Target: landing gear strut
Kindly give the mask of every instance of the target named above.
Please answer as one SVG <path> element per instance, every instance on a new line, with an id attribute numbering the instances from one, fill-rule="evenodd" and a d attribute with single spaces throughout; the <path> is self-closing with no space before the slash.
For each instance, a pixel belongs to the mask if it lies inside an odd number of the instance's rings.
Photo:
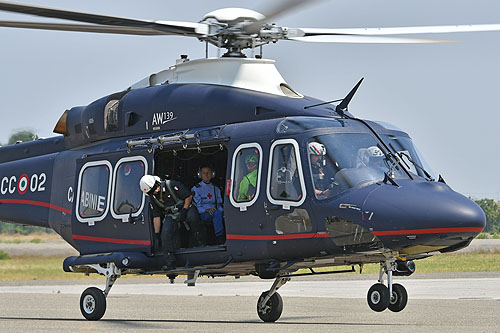
<path id="1" fill-rule="evenodd" d="M 396 263 L 393 259 L 380 263 L 380 270 L 378 283 L 373 285 L 368 292 L 367 298 L 368 304 L 372 310 L 379 312 L 383 311 L 388 308 L 394 312 L 398 312 L 404 309 L 407 303 L 408 297 L 406 290 L 401 284 L 393 284 L 393 273 L 396 269 Z M 384 273 L 387 274 L 387 286 L 384 285 L 384 278 L 383 280 Z"/>
<path id="2" fill-rule="evenodd" d="M 80 309 L 82 314 L 87 320 L 94 321 L 101 319 L 106 310 L 106 298 L 115 281 L 121 276 L 121 270 L 116 267 L 112 262 L 105 268 L 98 265 L 87 265 L 96 270 L 98 273 L 106 276 L 106 287 L 104 291 L 95 287 L 89 287 L 83 292 L 80 298 Z"/>
<path id="3" fill-rule="evenodd" d="M 275 322 L 281 316 L 283 308 L 283 301 L 277 290 L 287 282 L 291 279 L 290 278 L 284 277 L 277 277 L 270 290 L 263 292 L 260 296 L 257 305 L 257 311 L 259 318 L 265 322 Z"/>

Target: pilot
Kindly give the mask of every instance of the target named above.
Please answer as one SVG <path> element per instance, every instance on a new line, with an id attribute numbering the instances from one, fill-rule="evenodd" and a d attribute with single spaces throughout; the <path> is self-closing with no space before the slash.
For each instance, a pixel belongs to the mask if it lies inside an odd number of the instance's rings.
<path id="1" fill-rule="evenodd" d="M 153 245 L 153 253 L 159 253 L 163 248 L 166 252 L 165 259 L 165 265 L 167 270 L 175 268 L 175 241 L 174 236 L 177 230 L 177 224 L 182 223 L 187 224 L 186 220 L 192 201 L 192 193 L 181 183 L 174 180 L 168 180 L 162 181 L 158 176 L 146 175 L 140 179 L 140 187 L 143 193 L 147 194 L 150 198 L 150 206 L 152 211 L 154 232 Z M 163 218 L 163 229 L 161 222 Z"/>
<path id="2" fill-rule="evenodd" d="M 223 221 L 223 215 L 222 198 L 220 189 L 211 183 L 214 173 L 210 166 L 205 166 L 199 169 L 198 176 L 202 180 L 192 188 L 192 193 L 194 193 L 193 199 L 196 204 L 201 220 L 203 221 L 212 223 L 214 228 L 216 238 L 215 243 L 217 244 L 221 244 L 225 242 L 224 235 L 225 235 Z"/>
<path id="3" fill-rule="evenodd" d="M 317 142 L 312 142 L 308 144 L 308 148 L 314 184 L 316 197 L 321 198 L 325 198 L 330 196 L 333 194 L 330 188 L 330 182 L 327 178 L 324 169 L 326 151 L 326 147 L 322 144 Z"/>
<path id="4" fill-rule="evenodd" d="M 380 148 L 376 146 L 372 146 L 365 149 L 360 149 L 358 153 L 358 160 L 357 167 L 373 167 L 384 168 L 384 155 Z"/>
<path id="5" fill-rule="evenodd" d="M 244 201 L 248 201 L 252 200 L 256 193 L 258 170 L 259 156 L 254 152 L 246 156 L 245 160 L 245 164 L 248 173 L 244 176 L 240 183 L 239 193 L 237 201 L 239 202 Z"/>

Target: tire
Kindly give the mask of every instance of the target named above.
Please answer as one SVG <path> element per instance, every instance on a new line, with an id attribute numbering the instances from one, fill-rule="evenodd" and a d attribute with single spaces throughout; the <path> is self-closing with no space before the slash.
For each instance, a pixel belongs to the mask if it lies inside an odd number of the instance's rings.
<path id="1" fill-rule="evenodd" d="M 103 292 L 103 291 L 95 287 L 88 287 L 82 294 L 80 300 L 80 309 L 82 314 L 87 320 L 94 321 L 101 319 L 104 314 L 106 310 L 106 297 Z"/>
<path id="2" fill-rule="evenodd" d="M 399 284 L 393 284 L 392 289 L 392 295 L 391 295 L 388 307 L 391 311 L 395 312 L 399 312 L 404 309 L 407 303 L 408 297 L 406 289 L 401 285 Z"/>
<path id="3" fill-rule="evenodd" d="M 390 298 L 389 295 L 389 291 L 387 287 L 381 283 L 377 283 L 372 286 L 369 290 L 367 296 L 368 305 L 373 311 L 380 312 L 384 311 L 389 305 Z"/>
<path id="4" fill-rule="evenodd" d="M 261 300 L 267 296 L 268 291 L 263 292 L 259 298 L 257 305 L 257 311 L 259 318 L 265 322 L 274 322 L 279 319 L 282 313 L 283 307 L 283 301 L 279 293 L 275 292 L 271 297 L 266 304 L 263 309 L 259 308 L 259 304 Z"/>

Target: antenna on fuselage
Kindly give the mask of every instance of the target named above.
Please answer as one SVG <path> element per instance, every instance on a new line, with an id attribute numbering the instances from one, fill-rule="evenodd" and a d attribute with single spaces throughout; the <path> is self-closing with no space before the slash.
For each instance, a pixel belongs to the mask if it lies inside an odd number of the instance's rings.
<path id="1" fill-rule="evenodd" d="M 360 85 L 364 79 L 365 78 L 361 78 L 360 80 L 354 87 L 346 96 L 339 105 L 336 106 L 336 111 L 342 116 L 344 116 L 346 110 L 347 111 L 348 110 L 348 106 L 353 97 Z"/>
<path id="2" fill-rule="evenodd" d="M 356 92 L 360 85 L 364 79 L 365 78 L 361 78 L 359 82 L 356 85 L 347 95 L 347 96 L 342 99 L 339 99 L 321 103 L 307 106 L 304 107 L 304 109 L 308 109 L 314 107 L 332 103 L 341 101 L 341 103 L 340 104 L 336 106 L 336 111 L 340 116 L 344 117 L 346 113 L 344 112 L 348 110 L 348 105 Z"/>

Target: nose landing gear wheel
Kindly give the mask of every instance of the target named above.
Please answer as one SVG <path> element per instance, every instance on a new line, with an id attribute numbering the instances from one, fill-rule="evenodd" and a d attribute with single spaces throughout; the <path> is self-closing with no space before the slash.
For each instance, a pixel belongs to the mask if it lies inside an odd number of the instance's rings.
<path id="1" fill-rule="evenodd" d="M 257 311 L 259 318 L 265 322 L 274 322 L 279 319 L 282 313 L 283 307 L 283 301 L 280 295 L 276 292 L 274 293 L 263 307 L 259 307 L 260 302 L 267 296 L 268 292 L 263 292 L 259 298 L 257 305 Z"/>
<path id="2" fill-rule="evenodd" d="M 384 284 L 378 283 L 372 286 L 369 290 L 367 295 L 367 299 L 369 307 L 374 311 L 379 312 L 384 311 L 389 305 L 390 297 L 388 288 Z"/>
<path id="3" fill-rule="evenodd" d="M 103 292 L 103 291 L 95 287 L 90 287 L 85 290 L 82 294 L 80 300 L 80 309 L 83 316 L 88 320 L 95 321 L 101 319 L 105 312 L 106 308 L 106 297 Z"/>
<path id="4" fill-rule="evenodd" d="M 406 289 L 401 285 L 399 284 L 393 284 L 392 287 L 392 295 L 391 295 L 388 307 L 389 309 L 390 310 L 394 312 L 398 312 L 404 309 L 407 303 L 408 297 Z"/>

